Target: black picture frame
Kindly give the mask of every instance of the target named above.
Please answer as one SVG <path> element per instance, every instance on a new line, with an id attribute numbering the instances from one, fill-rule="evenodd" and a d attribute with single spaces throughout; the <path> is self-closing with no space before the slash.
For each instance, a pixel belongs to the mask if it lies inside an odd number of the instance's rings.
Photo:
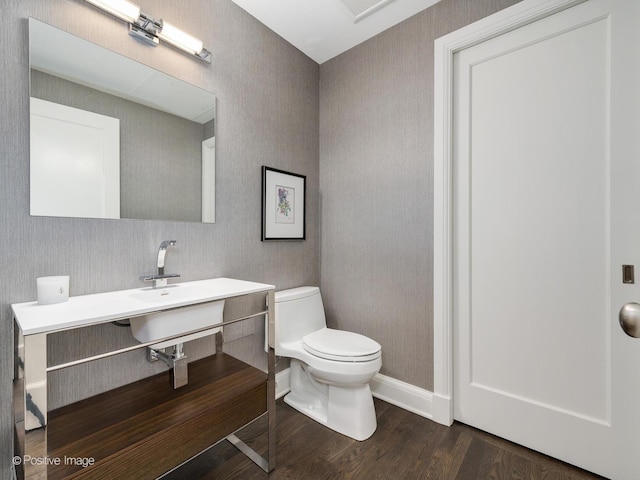
<path id="1" fill-rule="evenodd" d="M 279 240 L 305 240 L 306 232 L 306 176 L 293 173 L 269 167 L 262 165 L 262 241 Z"/>

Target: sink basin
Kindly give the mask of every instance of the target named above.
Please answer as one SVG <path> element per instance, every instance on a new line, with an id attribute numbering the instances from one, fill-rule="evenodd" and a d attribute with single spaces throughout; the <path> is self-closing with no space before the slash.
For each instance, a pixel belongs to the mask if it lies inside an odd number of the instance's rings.
<path id="1" fill-rule="evenodd" d="M 184 342 L 219 331 L 219 328 L 212 329 L 223 321 L 224 300 L 196 304 L 131 318 L 130 321 L 133 337 L 143 343 L 157 340 L 171 336 L 188 335 L 182 338 L 161 343 L 153 346 L 155 348 L 160 348 L 180 342 Z M 179 285 L 158 289 L 145 289 L 132 294 L 131 297 L 146 303 L 150 303 L 169 308 L 183 304 L 205 299 L 211 295 L 211 289 L 198 285 Z M 213 328 L 198 334 L 187 335 L 194 331 L 202 329 L 207 327 Z"/>

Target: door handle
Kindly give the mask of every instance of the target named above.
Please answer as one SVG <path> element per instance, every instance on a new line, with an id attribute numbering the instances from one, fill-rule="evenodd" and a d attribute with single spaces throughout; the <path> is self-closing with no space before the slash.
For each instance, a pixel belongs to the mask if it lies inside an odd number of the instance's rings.
<path id="1" fill-rule="evenodd" d="M 619 322 L 624 332 L 631 337 L 640 338 L 640 303 L 631 302 L 623 305 L 619 313 Z"/>

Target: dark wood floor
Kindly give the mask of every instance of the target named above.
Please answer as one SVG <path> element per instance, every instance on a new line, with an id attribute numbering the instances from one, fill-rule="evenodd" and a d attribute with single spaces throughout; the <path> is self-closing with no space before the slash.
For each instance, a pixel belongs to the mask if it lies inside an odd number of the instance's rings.
<path id="1" fill-rule="evenodd" d="M 221 443 L 167 476 L 163 480 L 231 479 L 246 480 L 297 480 L 360 479 L 364 480 L 461 479 L 585 480 L 602 478 L 538 453 L 462 424 L 457 423 L 448 428 L 382 401 L 375 400 L 379 428 L 371 438 L 363 442 L 358 442 L 327 429 L 294 410 L 279 400 L 277 404 L 277 467 L 269 476 L 227 442 Z M 256 434 L 242 439 L 259 451 L 265 443 L 265 435 Z"/>

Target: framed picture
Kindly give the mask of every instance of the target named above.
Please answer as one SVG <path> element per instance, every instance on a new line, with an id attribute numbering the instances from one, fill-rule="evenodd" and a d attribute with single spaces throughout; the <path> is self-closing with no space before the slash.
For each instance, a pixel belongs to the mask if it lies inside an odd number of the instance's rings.
<path id="1" fill-rule="evenodd" d="M 264 166 L 262 170 L 263 181 L 262 196 L 262 240 L 305 240 L 305 198 L 306 176 L 291 173 Z"/>

